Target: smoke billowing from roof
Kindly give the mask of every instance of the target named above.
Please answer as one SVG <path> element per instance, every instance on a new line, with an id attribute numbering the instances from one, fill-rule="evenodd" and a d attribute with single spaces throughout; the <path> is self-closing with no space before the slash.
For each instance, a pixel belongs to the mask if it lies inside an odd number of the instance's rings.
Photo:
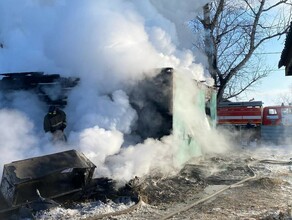
<path id="1" fill-rule="evenodd" d="M 66 130 L 68 138 L 68 144 L 55 146 L 51 143 L 49 134 L 44 134 L 42 127 L 42 121 L 48 107 L 38 100 L 36 96 L 27 92 L 14 92 L 10 94 L 0 94 L 0 117 L 2 126 L 0 132 L 0 146 L 5 153 L 0 154 L 0 165 L 26 157 L 39 155 L 73 148 L 81 150 L 98 166 L 99 175 L 113 175 L 128 179 L 136 175 L 146 174 L 153 166 L 161 166 L 169 162 L 172 154 L 171 137 L 165 137 L 162 142 L 149 139 L 145 143 L 123 149 L 124 135 L 131 133 L 131 125 L 137 118 L 137 114 L 131 106 L 125 89 L 148 75 L 155 75 L 154 69 L 164 67 L 171 67 L 182 70 L 190 78 L 200 80 L 205 79 L 203 68 L 201 64 L 196 63 L 196 59 L 190 50 L 190 34 L 186 28 L 185 22 L 190 18 L 196 16 L 195 11 L 205 4 L 207 0 L 189 0 L 185 1 L 165 0 L 117 0 L 113 1 L 105 0 L 98 1 L 92 0 L 45 0 L 33 1 L 8 0 L 0 3 L 0 41 L 2 45 L 0 49 L 0 72 L 43 71 L 47 73 L 58 73 L 64 76 L 80 77 L 80 84 L 71 91 L 65 111 L 68 118 L 68 126 Z M 107 156 L 119 154 L 115 161 Z M 119 168 L 124 172 L 116 172 Z"/>

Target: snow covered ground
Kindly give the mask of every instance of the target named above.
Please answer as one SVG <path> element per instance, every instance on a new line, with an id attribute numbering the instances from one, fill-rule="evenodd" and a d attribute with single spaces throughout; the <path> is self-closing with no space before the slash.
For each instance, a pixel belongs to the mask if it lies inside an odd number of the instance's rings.
<path id="1" fill-rule="evenodd" d="M 150 175 L 141 179 L 139 188 L 141 197 L 145 201 L 137 209 L 126 214 L 115 216 L 114 219 L 165 219 L 171 213 L 178 212 L 189 206 L 193 206 L 189 209 L 173 215 L 170 219 L 292 219 L 291 211 L 292 203 L 292 159 L 292 148 L 288 146 L 281 146 L 241 148 L 227 155 L 213 155 L 196 158 L 191 161 L 176 175 L 166 176 Z M 135 203 L 119 204 L 112 202 L 106 204 L 101 202 L 77 204 L 75 208 L 66 209 L 59 207 L 46 212 L 38 213 L 37 219 L 85 219 L 91 216 L 99 214 L 113 212 L 128 208 Z M 212 197 L 213 194 L 225 188 L 242 180 L 254 176 L 256 177 L 239 185 L 227 189 Z M 211 198 L 197 205 L 196 202 L 210 196 Z"/>
<path id="2" fill-rule="evenodd" d="M 75 205 L 76 206 L 71 208 L 57 207 L 53 208 L 50 210 L 40 212 L 35 215 L 36 219 L 42 220 L 61 219 L 75 220 L 79 219 L 83 219 L 95 216 L 100 214 L 104 214 L 111 213 L 123 210 L 128 208 L 133 205 L 134 205 L 134 202 L 130 202 L 125 204 L 123 203 L 117 203 L 110 201 L 108 203 L 104 203 L 100 201 L 94 201 L 96 202 L 79 203 Z"/>

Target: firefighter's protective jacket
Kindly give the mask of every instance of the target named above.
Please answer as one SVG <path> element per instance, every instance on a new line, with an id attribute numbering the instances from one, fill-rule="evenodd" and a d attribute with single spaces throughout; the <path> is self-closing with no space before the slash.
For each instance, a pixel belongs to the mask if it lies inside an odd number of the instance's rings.
<path id="1" fill-rule="evenodd" d="M 45 118 L 44 119 L 44 124 L 43 124 L 45 132 L 50 132 L 54 133 L 55 131 L 59 130 L 63 131 L 66 127 L 66 116 L 65 112 L 59 109 L 57 109 L 55 114 L 50 113 L 46 114 Z"/>

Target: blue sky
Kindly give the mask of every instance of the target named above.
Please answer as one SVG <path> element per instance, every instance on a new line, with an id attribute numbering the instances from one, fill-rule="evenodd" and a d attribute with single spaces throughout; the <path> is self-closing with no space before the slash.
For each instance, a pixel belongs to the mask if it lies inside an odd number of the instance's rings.
<path id="1" fill-rule="evenodd" d="M 285 76 L 285 70 L 284 66 L 278 69 L 278 63 L 280 59 L 281 53 L 284 47 L 284 43 L 285 37 L 282 39 L 275 39 L 266 44 L 263 50 L 256 51 L 258 53 L 262 53 L 265 59 L 265 63 L 273 69 L 269 76 L 265 78 L 255 87 L 245 96 L 241 96 L 245 99 L 246 96 L 247 101 L 253 98 L 256 100 L 264 102 L 264 106 L 281 104 L 278 97 L 285 93 L 285 94 L 289 93 L 289 89 L 292 85 L 292 76 Z M 292 99 L 292 93 L 291 96 Z"/>

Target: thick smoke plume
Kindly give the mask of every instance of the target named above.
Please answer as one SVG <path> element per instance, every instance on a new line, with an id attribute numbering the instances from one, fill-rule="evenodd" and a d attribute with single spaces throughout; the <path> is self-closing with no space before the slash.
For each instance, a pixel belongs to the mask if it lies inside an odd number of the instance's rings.
<path id="1" fill-rule="evenodd" d="M 83 152 L 97 165 L 97 174 L 109 176 L 120 179 L 129 179 L 136 175 L 143 175 L 154 169 L 168 168 L 173 171 L 173 158 L 176 148 L 173 144 L 171 136 L 164 138 L 160 141 L 148 139 L 144 143 L 123 148 L 124 135 L 131 133 L 131 126 L 137 119 L 137 114 L 130 104 L 127 89 L 146 76 L 155 76 L 154 68 L 171 67 L 178 70 L 190 79 L 205 80 L 204 67 L 196 62 L 196 58 L 190 50 L 191 46 L 191 34 L 187 29 L 186 22 L 191 18 L 196 16 L 196 12 L 208 1 L 189 0 L 185 1 L 167 0 L 114 0 L 87 1 L 77 0 L 10 0 L 0 2 L 0 42 L 3 46 L 0 50 L 0 72 L 44 71 L 46 73 L 58 73 L 65 77 L 73 76 L 80 78 L 80 84 L 71 91 L 65 111 L 68 118 L 68 126 L 66 130 L 68 138 L 68 143 L 55 145 L 50 142 L 50 135 L 43 132 L 42 121 L 48 107 L 34 95 L 27 92 L 0 93 L 0 117 L 2 125 L 0 129 L 0 145 L 3 152 L 0 156 L 1 169 L 4 164 L 12 161 L 74 148 Z"/>

